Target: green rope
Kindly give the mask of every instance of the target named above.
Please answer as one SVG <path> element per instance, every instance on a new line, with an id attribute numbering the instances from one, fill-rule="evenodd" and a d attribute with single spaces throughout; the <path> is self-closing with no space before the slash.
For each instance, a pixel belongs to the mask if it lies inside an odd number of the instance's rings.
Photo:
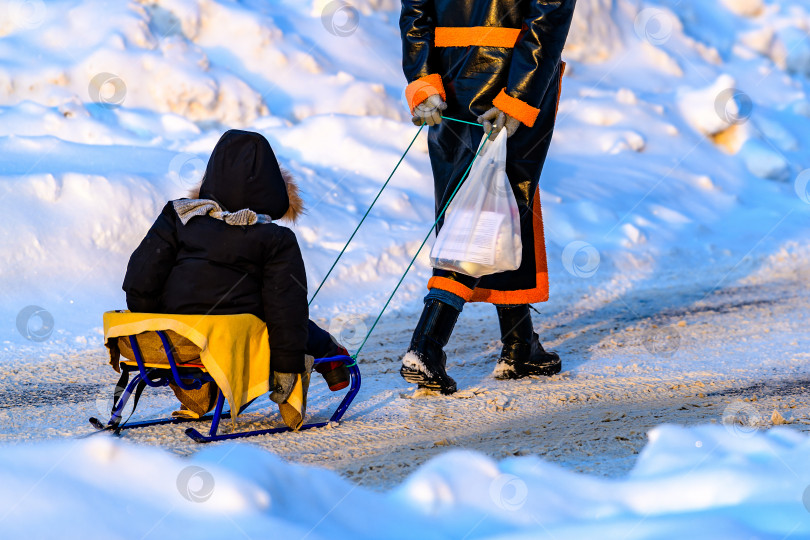
<path id="1" fill-rule="evenodd" d="M 357 351 L 352 357 L 355 361 L 376 327 L 382 316 L 387 308 L 413 265 L 419 254 L 425 245 L 455 196 L 466 179 L 474 162 L 483 148 L 483 143 L 479 147 L 457 186 L 451 194 L 449 199 L 440 212 L 409 264 L 390 295 L 384 305 Z M 487 136 L 488 137 L 493 133 L 491 128 Z M 461 122 L 465 122 L 460 120 L 452 119 Z M 446 116 L 445 119 L 451 119 Z"/>
<path id="2" fill-rule="evenodd" d="M 350 244 L 390 181 L 409 151 L 424 127 L 423 123 L 396 164 L 394 168 L 380 189 L 365 213 L 345 244 L 330 268 L 325 275 L 307 305 L 311 306 L 315 298 L 342 257 Z M 476 126 L 481 127 L 481 124 L 462 120 L 443 115 L 443 119 Z"/>
<path id="3" fill-rule="evenodd" d="M 479 123 L 466 121 L 450 117 L 444 116 L 443 115 L 443 119 L 449 120 L 461 123 L 463 123 L 476 126 L 478 127 L 482 127 L 483 126 Z"/>
<path id="4" fill-rule="evenodd" d="M 372 209 L 389 183 L 399 166 L 402 162 L 424 127 L 424 124 L 422 124 L 403 154 L 399 159 L 394 168 L 380 189 L 376 196 L 347 241 L 343 248 L 324 277 L 309 301 L 310 306 L 343 255 L 351 242 L 370 213 Z"/>

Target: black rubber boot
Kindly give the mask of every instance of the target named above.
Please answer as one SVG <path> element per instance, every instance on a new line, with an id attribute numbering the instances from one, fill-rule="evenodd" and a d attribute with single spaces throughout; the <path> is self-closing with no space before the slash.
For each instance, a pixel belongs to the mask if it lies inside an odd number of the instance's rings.
<path id="1" fill-rule="evenodd" d="M 517 379 L 533 375 L 549 376 L 561 372 L 561 362 L 559 356 L 554 352 L 548 352 L 543 349 L 538 336 L 534 331 L 528 305 L 506 307 L 498 306 L 497 309 L 503 346 L 500 358 L 494 372 L 495 379 Z"/>
<path id="2" fill-rule="evenodd" d="M 438 300 L 429 300 L 425 305 L 406 354 L 403 358 L 400 373 L 407 382 L 417 384 L 421 387 L 439 391 L 444 394 L 453 394 L 457 389 L 456 382 L 448 375 L 445 368 L 446 358 L 443 348 L 448 342 L 460 312 L 454 308 Z"/>

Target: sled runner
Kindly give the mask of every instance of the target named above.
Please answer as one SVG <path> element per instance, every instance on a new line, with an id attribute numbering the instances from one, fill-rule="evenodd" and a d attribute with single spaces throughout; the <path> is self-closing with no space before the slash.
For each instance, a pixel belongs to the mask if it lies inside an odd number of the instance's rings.
<path id="1" fill-rule="evenodd" d="M 211 420 L 207 436 L 190 427 L 185 430 L 185 434 L 197 442 L 209 442 L 291 431 L 288 426 L 219 434 L 219 424 L 223 417 L 233 420 L 257 398 L 268 393 L 269 363 L 264 355 L 269 355 L 266 326 L 257 317 L 250 315 L 189 315 L 139 314 L 127 312 L 109 312 L 104 314 L 105 342 L 110 351 L 112 365 L 122 372 L 114 393 L 111 415 L 106 424 L 96 418 L 90 418 L 90 423 L 99 430 L 109 430 L 116 434 L 126 429 L 159 425 Z M 173 386 L 175 393 L 198 391 L 208 383 L 215 385 L 216 403 L 213 413 L 198 417 L 172 417 L 131 422 L 123 419 L 123 412 L 129 400 L 133 400 L 133 412 L 145 387 Z M 350 375 L 348 391 L 328 421 L 305 423 L 298 430 L 325 426 L 333 422 L 339 422 L 359 391 L 361 379 L 356 362 L 351 356 L 336 356 L 314 360 L 315 364 L 338 361 L 347 365 Z M 229 403 L 229 412 L 222 412 L 226 399 Z"/>

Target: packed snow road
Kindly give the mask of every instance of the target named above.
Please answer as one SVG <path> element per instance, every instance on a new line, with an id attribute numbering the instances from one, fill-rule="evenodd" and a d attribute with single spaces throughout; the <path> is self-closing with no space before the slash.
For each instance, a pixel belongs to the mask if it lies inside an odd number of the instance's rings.
<path id="1" fill-rule="evenodd" d="M 247 439 L 287 459 L 333 469 L 361 484 L 379 488 L 392 486 L 430 457 L 451 448 L 472 448 L 498 459 L 511 455 L 536 454 L 575 470 L 614 477 L 630 470 L 650 428 L 661 423 L 695 424 L 715 421 L 744 436 L 754 429 L 787 422 L 800 431 L 810 431 L 810 339 L 806 332 L 810 297 L 806 285 L 810 270 L 805 264 L 759 272 L 725 287 L 718 276 L 700 282 L 626 292 L 612 301 L 577 302 L 573 297 L 569 308 L 534 316 L 535 326 L 549 347 L 558 350 L 564 360 L 564 372 L 552 378 L 502 382 L 490 377 L 499 348 L 494 310 L 488 306 L 468 305 L 448 347 L 449 371 L 458 381 L 460 391 L 453 396 L 423 395 L 398 377 L 398 357 L 405 348 L 417 315 L 404 313 L 384 319 L 362 357 L 363 388 L 341 427 Z M 93 432 L 86 419 L 109 409 L 115 374 L 108 366 L 103 349 L 75 357 L 38 359 L 6 365 L 0 373 L 0 441 L 7 442 L 73 437 Z M 186 438 L 180 425 L 129 430 L 124 437 L 139 443 L 162 446 L 185 456 L 201 447 Z M 168 414 L 175 402 L 168 390 L 146 392 L 135 416 Z M 315 417 L 325 417 L 341 397 L 327 392 L 323 381 L 316 381 L 311 393 L 309 411 Z M 280 422 L 269 401 L 261 399 L 238 422 L 266 426 Z"/>

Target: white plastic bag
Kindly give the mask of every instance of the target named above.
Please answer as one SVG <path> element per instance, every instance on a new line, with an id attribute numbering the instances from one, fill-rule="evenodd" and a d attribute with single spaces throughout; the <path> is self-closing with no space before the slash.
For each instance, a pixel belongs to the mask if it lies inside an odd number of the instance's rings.
<path id="1" fill-rule="evenodd" d="M 442 228 L 430 253 L 431 264 L 434 268 L 455 271 L 474 277 L 518 269 L 522 259 L 522 247 L 519 212 L 513 191 L 505 172 L 506 152 L 506 130 L 502 130 L 494 141 L 489 141 L 485 134 L 481 143 L 483 147 L 475 160 L 468 176 L 448 207 Z"/>

